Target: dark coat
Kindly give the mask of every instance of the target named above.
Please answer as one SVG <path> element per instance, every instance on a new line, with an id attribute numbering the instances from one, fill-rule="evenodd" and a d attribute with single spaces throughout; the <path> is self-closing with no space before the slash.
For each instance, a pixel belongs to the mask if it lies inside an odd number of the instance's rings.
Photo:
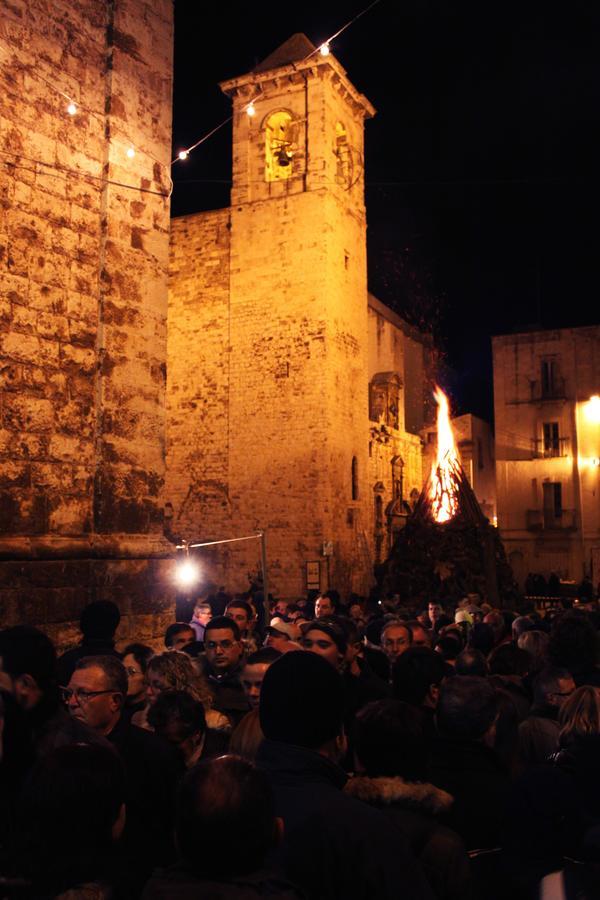
<path id="1" fill-rule="evenodd" d="M 183 763 L 178 754 L 168 743 L 152 733 L 129 723 L 122 717 L 107 738 L 116 749 L 124 763 L 127 790 L 126 801 L 126 823 L 121 846 L 131 862 L 132 884 L 142 884 L 149 876 L 156 865 L 169 865 L 176 859 L 173 838 L 174 812 L 176 787 L 183 772 Z"/>
<path id="2" fill-rule="evenodd" d="M 450 811 L 453 801 L 452 796 L 430 784 L 407 782 L 398 777 L 361 777 L 350 778 L 345 788 L 347 794 L 385 811 L 388 816 L 400 826 L 407 836 L 412 850 L 422 867 L 432 889 L 439 900 L 465 900 L 472 896 L 469 862 L 462 840 L 456 833 L 437 822 L 437 817 Z"/>
<path id="3" fill-rule="evenodd" d="M 565 858 L 586 859 L 585 836 L 590 830 L 600 826 L 600 735 L 589 735 L 577 740 L 572 746 L 557 753 L 548 764 L 531 767 L 515 784 L 510 794 L 507 808 L 504 843 L 508 867 L 515 883 L 533 886 L 545 875 L 563 867 Z"/>
<path id="4" fill-rule="evenodd" d="M 275 795 L 275 811 L 284 821 L 284 840 L 274 860 L 281 867 L 290 881 L 301 886 L 311 900 L 387 900 L 433 898 L 431 890 L 409 848 L 404 833 L 381 812 L 345 794 L 342 789 L 347 779 L 341 768 L 317 752 L 295 746 L 264 740 L 259 751 L 256 762 L 269 776 Z"/>
<path id="5" fill-rule="evenodd" d="M 156 871 L 146 886 L 142 896 L 144 900 L 263 900 L 301 900 L 305 896 L 290 884 L 268 872 L 263 871 L 246 876 L 217 881 L 202 878 L 178 864 L 167 869 Z M 235 853 L 235 848 L 230 849 Z"/>
<path id="6" fill-rule="evenodd" d="M 470 740 L 439 738 L 433 742 L 430 778 L 435 785 L 451 794 L 455 801 L 448 815 L 444 817 L 444 822 L 461 836 L 468 850 L 499 847 L 506 794 L 509 782 L 508 774 L 495 752 L 482 743 Z"/>
<path id="7" fill-rule="evenodd" d="M 519 755 L 521 763 L 525 766 L 544 763 L 550 755 L 557 751 L 560 727 L 558 723 L 558 708 L 547 704 L 541 704 L 532 706 L 530 714 L 519 726 Z"/>
<path id="8" fill-rule="evenodd" d="M 234 728 L 250 710 L 240 679 L 241 666 L 232 671 L 217 676 L 208 664 L 204 655 L 199 657 L 201 669 L 207 679 L 213 698 L 214 709 L 226 715 Z"/>

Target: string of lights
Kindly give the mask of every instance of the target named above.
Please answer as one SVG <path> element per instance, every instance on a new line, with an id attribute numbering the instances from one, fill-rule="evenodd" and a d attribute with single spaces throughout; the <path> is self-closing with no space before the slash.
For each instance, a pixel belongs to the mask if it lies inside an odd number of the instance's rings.
<path id="1" fill-rule="evenodd" d="M 114 180 L 104 176 L 97 176 L 79 169 L 45 161 L 29 158 L 20 153 L 11 155 L 45 167 L 91 179 L 127 189 L 169 198 L 172 194 L 173 184 L 170 174 L 170 165 L 166 164 L 148 150 L 141 147 L 131 140 L 126 130 L 120 127 L 113 117 L 110 123 L 111 132 L 120 135 L 122 139 L 111 137 L 111 143 L 116 147 L 122 147 L 125 155 L 129 160 L 133 160 L 139 154 L 158 164 L 164 171 L 163 173 L 169 186 L 166 192 L 149 189 L 142 186 Z M 75 98 L 74 94 L 64 90 L 43 74 L 38 63 L 34 67 L 18 59 L 16 48 L 0 44 L 0 59 L 5 65 L 14 59 L 29 78 L 33 77 L 40 81 L 62 101 L 64 113 L 72 119 L 85 113 L 105 128 L 106 115 L 97 111 Z M 19 165 L 18 168 L 27 168 Z"/>
<path id="2" fill-rule="evenodd" d="M 33 66 L 20 62 L 20 64 L 30 77 L 35 77 L 43 83 L 64 102 L 64 113 L 73 118 L 85 112 L 104 127 L 106 115 L 98 112 L 75 98 L 74 94 L 64 90 L 41 72 L 39 65 Z M 97 176 L 81 170 L 35 159 L 28 159 L 20 154 L 11 154 L 16 158 L 20 157 L 39 166 L 55 169 L 62 173 L 76 174 L 82 177 L 132 190 L 143 192 L 170 198 L 173 190 L 173 183 L 169 174 L 165 175 L 169 182 L 169 189 L 167 193 L 156 191 L 136 185 L 116 181 L 103 176 Z M 301 62 L 306 61 L 316 54 L 326 57 L 330 54 L 330 44 L 359 19 L 382 0 L 374 0 L 370 4 L 354 16 L 318 47 L 309 53 Z M 135 158 L 138 151 L 164 168 L 170 168 L 146 149 L 141 149 L 113 119 L 110 126 L 112 131 L 124 136 L 123 144 L 126 157 L 131 160 Z M 184 162 L 194 150 L 232 121 L 233 116 L 229 116 L 185 149 L 181 150 L 171 162 L 171 166 L 178 162 Z M 9 48 L 0 43 L 0 60 L 6 62 L 17 57 L 16 48 Z M 255 98 L 247 103 L 244 110 L 251 117 L 256 114 Z M 15 167 L 26 169 L 22 165 L 14 163 Z"/>
<path id="3" fill-rule="evenodd" d="M 300 62 L 305 62 L 317 54 L 326 57 L 331 53 L 330 44 L 346 30 L 382 0 L 374 0 L 369 5 L 362 10 L 347 22 L 339 29 L 316 48 L 304 57 Z M 190 153 L 207 140 L 220 129 L 232 121 L 233 116 L 229 116 L 219 124 L 188 147 L 179 151 L 177 155 L 172 161 L 172 165 L 178 162 L 183 162 L 188 159 Z M 246 114 L 250 117 L 254 117 L 256 113 L 255 103 L 257 96 L 249 101 L 244 107 Z M 262 97 L 267 96 L 262 93 Z"/>

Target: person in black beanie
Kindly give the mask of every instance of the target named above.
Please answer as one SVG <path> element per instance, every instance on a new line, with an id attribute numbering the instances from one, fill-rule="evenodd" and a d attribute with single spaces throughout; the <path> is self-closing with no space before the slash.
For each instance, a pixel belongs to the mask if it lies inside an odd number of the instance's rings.
<path id="1" fill-rule="evenodd" d="M 314 652 L 291 651 L 275 661 L 266 672 L 262 687 L 259 708 L 260 722 L 265 738 L 259 750 L 256 762 L 267 774 L 274 790 L 276 815 L 284 819 L 284 838 L 272 862 L 282 867 L 286 877 L 305 891 L 309 900 L 345 900 L 349 897 L 408 898 L 415 900 L 432 897 L 431 891 L 407 845 L 404 833 L 381 813 L 344 794 L 342 790 L 347 778 L 338 763 L 345 751 L 346 743 L 343 726 L 344 694 L 342 678 L 331 664 Z"/>

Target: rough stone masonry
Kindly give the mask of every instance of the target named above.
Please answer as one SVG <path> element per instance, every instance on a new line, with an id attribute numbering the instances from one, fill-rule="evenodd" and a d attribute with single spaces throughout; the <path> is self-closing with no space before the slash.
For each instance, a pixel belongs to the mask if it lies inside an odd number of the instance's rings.
<path id="1" fill-rule="evenodd" d="M 75 638 L 74 624 L 83 605 L 93 598 L 113 598 L 119 603 L 123 618 L 120 635 L 152 640 L 172 610 L 171 548 L 162 535 L 162 488 L 164 477 L 164 430 L 173 16 L 172 0 L 0 0 L 0 624 L 26 622 L 42 626 L 63 646 Z"/>

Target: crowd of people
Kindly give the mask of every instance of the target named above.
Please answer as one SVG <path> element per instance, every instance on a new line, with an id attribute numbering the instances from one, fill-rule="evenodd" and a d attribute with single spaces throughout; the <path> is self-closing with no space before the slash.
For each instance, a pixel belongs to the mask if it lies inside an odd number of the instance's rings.
<path id="1" fill-rule="evenodd" d="M 593 599 L 577 608 L 538 612 L 530 603 L 518 612 L 492 608 L 475 594 L 455 604 L 432 601 L 408 610 L 397 595 L 379 600 L 351 597 L 344 605 L 334 590 L 300 602 L 265 600 L 257 592 L 231 597 L 221 591 L 192 603 L 186 620 L 169 625 L 160 649 L 140 642 L 115 643 L 121 615 L 112 601 L 91 602 L 81 613 L 81 643 L 60 655 L 46 633 L 24 624 L 0 631 L 0 897 L 75 900 L 249 900 L 255 898 L 458 900 L 600 898 L 600 707 L 599 612 Z"/>

